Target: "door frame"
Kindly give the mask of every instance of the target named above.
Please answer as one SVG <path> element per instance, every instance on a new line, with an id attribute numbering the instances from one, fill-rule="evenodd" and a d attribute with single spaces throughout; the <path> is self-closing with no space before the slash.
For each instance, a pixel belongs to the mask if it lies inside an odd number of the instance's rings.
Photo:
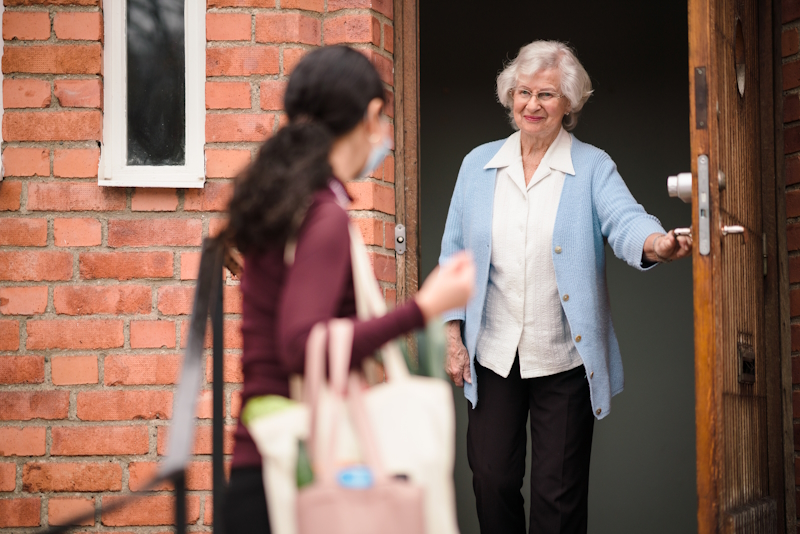
<path id="1" fill-rule="evenodd" d="M 780 389 L 771 387 L 768 405 L 775 407 L 768 415 L 769 439 L 772 445 L 769 459 L 770 471 L 783 474 L 770 479 L 771 494 L 784 497 L 779 500 L 779 510 L 786 520 L 783 524 L 786 533 L 794 533 L 797 529 L 792 400 L 791 326 L 790 321 L 788 253 L 786 234 L 786 208 L 783 145 L 783 113 L 781 51 L 781 0 L 760 0 L 759 52 L 762 103 L 761 112 L 761 126 L 763 227 L 767 235 L 767 271 L 764 288 L 766 354 L 779 356 L 767 360 L 768 381 L 781 384 Z M 406 226 L 407 253 L 397 259 L 397 292 L 399 302 L 409 298 L 418 291 L 420 280 L 420 161 L 419 8 L 419 0 L 394 0 L 394 37 L 395 137 L 396 146 L 395 173 L 396 222 Z M 714 470 L 712 458 L 698 449 L 698 488 L 707 487 Z M 699 498 L 698 519 L 702 532 L 716 512 L 701 509 L 704 501 Z M 698 424 L 698 443 L 711 444 L 700 433 Z M 689 5 L 706 4 L 701 0 Z"/>

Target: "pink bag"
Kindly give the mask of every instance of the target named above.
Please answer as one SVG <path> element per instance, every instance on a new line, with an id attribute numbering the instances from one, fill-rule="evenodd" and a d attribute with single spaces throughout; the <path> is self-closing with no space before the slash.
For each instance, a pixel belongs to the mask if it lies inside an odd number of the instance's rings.
<path id="1" fill-rule="evenodd" d="M 310 450 L 315 469 L 315 480 L 311 485 L 300 490 L 297 498 L 298 534 L 425 534 L 424 497 L 422 488 L 402 479 L 387 477 L 384 471 L 362 400 L 363 379 L 355 373 L 350 374 L 349 385 L 347 380 L 353 335 L 353 323 L 347 319 L 330 321 L 328 329 L 322 323 L 315 326 L 309 337 L 306 354 L 306 380 L 304 389 L 311 414 L 311 431 L 313 435 L 317 426 L 319 392 L 324 379 L 325 337 L 329 333 L 329 387 L 338 407 L 347 389 L 350 412 L 364 459 L 372 474 L 373 484 L 365 489 L 353 489 L 342 487 L 336 480 L 336 447 L 337 427 L 346 415 L 342 410 L 335 410 L 331 438 L 324 450 Z M 313 436 L 307 443 L 314 444 Z"/>

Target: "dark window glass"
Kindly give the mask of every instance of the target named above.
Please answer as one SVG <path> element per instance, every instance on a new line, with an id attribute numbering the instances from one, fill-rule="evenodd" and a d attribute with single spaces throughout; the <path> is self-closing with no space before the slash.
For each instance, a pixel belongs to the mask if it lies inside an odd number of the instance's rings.
<path id="1" fill-rule="evenodd" d="M 127 165 L 184 165 L 186 160 L 185 149 L 185 57 L 184 34 L 184 0 L 127 0 Z"/>

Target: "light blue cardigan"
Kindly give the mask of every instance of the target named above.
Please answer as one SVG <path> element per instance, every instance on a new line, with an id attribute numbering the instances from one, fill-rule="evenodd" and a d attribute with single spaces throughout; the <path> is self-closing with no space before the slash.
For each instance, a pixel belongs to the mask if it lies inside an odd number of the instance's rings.
<path id="1" fill-rule="evenodd" d="M 572 135 L 571 154 L 576 175 L 566 175 L 556 217 L 552 240 L 552 257 L 560 296 L 569 295 L 569 301 L 560 300 L 574 338 L 581 337 L 576 346 L 585 366 L 595 416 L 600 419 L 609 414 L 611 397 L 622 391 L 624 384 L 621 356 L 611 317 L 605 270 L 605 237 L 616 255 L 638 270 L 650 268 L 642 265 L 642 253 L 645 240 L 651 234 L 665 232 L 658 220 L 645 212 L 632 196 L 609 156 L 600 149 L 579 141 Z M 475 351 L 485 303 L 491 255 L 492 213 L 497 169 L 484 167 L 505 143 L 505 139 L 478 146 L 464 158 L 451 201 L 442 242 L 440 264 L 458 251 L 471 250 L 478 270 L 475 293 L 465 309 L 456 309 L 444 314 L 444 321 L 462 320 L 464 342 L 469 353 L 472 384 L 465 383 L 465 395 L 475 407 L 478 401 L 478 387 L 475 369 Z"/>

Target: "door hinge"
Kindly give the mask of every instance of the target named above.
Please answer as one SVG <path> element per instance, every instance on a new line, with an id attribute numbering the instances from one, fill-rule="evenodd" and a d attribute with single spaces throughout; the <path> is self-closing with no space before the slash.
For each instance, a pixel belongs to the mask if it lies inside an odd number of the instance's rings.
<path id="1" fill-rule="evenodd" d="M 766 277 L 768 273 L 768 257 L 767 250 L 766 233 L 762 233 L 762 246 L 763 268 L 763 276 Z"/>

